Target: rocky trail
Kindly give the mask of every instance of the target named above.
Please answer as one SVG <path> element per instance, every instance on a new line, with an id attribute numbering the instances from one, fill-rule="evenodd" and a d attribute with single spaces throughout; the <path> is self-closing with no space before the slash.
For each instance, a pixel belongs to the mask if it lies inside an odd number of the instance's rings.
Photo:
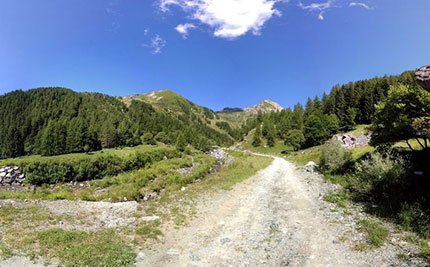
<path id="1" fill-rule="evenodd" d="M 299 168 L 282 158 L 275 157 L 270 166 L 243 182 L 235 185 L 231 191 L 222 190 L 208 194 L 203 194 L 198 197 L 195 216 L 189 219 L 187 225 L 179 228 L 169 227 L 162 228 L 163 236 L 157 241 L 151 242 L 144 248 L 138 249 L 137 266 L 301 266 L 426 266 L 418 257 L 405 262 L 398 258 L 399 254 L 413 255 L 415 248 L 410 244 L 403 241 L 402 234 L 390 227 L 391 236 L 381 248 L 372 248 L 358 251 L 355 246 L 359 243 L 366 243 L 366 237 L 359 229 L 358 221 L 368 216 L 359 205 L 350 205 L 347 211 L 323 200 L 324 195 L 336 189 L 336 185 L 326 182 L 321 175 L 306 168 Z M 0 205 L 13 205 L 18 207 L 37 204 L 55 214 L 76 217 L 84 221 L 78 225 L 73 221 L 62 221 L 60 226 L 65 229 L 74 229 L 86 231 L 104 228 L 121 228 L 137 225 L 135 214 L 140 213 L 137 205 L 146 205 L 133 202 L 118 203 L 73 201 L 24 201 L 2 200 Z M 25 257 L 15 256 L 4 261 L 0 260 L 0 266 L 44 266 L 43 261 L 34 262 Z"/>
<path id="2" fill-rule="evenodd" d="M 346 232 L 361 238 L 357 232 L 351 214 L 348 219 L 331 211 L 330 204 L 322 200 L 322 190 L 327 190 L 326 186 L 319 175 L 314 175 L 298 170 L 294 165 L 281 158 L 275 158 L 271 165 L 243 183 L 237 185 L 233 190 L 217 194 L 201 202 L 197 218 L 184 228 L 166 232 L 162 243 L 141 252 L 137 265 L 142 266 L 415 266 L 415 264 L 400 261 L 396 256 L 399 251 L 396 246 L 388 244 L 383 248 L 360 252 L 353 249 L 353 242 L 337 241 Z M 334 224 L 335 220 L 344 222 Z"/>

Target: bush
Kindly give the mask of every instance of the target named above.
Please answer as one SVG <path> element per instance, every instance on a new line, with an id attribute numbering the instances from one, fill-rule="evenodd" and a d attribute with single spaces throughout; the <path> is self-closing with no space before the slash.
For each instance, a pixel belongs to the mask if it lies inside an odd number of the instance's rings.
<path id="1" fill-rule="evenodd" d="M 403 184 L 408 173 L 408 165 L 404 158 L 400 157 L 393 158 L 386 154 L 376 152 L 368 158 L 363 160 L 356 166 L 355 178 L 352 185 L 355 190 L 362 193 L 367 193 L 371 190 L 376 196 L 381 195 L 388 196 L 389 193 L 399 189 L 399 192 L 404 191 Z"/>
<path id="2" fill-rule="evenodd" d="M 348 165 L 351 161 L 351 152 L 344 148 L 338 143 L 335 141 L 331 141 L 325 145 L 322 149 L 321 160 L 321 165 L 322 169 L 328 172 L 333 173 L 340 173 L 345 171 Z"/>
<path id="3" fill-rule="evenodd" d="M 94 158 L 86 158 L 69 161 L 52 159 L 47 161 L 41 161 L 21 162 L 20 167 L 26 175 L 28 183 L 36 185 L 61 183 L 70 182 L 76 182 L 99 179 L 105 176 L 114 176 L 122 172 L 138 169 L 166 158 L 168 159 L 177 157 L 181 154 L 174 149 L 164 148 L 135 154 L 123 158 L 116 156 L 101 156 Z"/>

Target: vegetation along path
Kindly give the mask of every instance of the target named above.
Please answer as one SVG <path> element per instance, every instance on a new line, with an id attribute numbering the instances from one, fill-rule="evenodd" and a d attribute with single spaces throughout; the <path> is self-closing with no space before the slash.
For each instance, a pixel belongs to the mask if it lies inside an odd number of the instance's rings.
<path id="1" fill-rule="evenodd" d="M 343 225 L 330 223 L 323 206 L 328 204 L 321 199 L 321 194 L 317 191 L 323 183 L 320 176 L 318 184 L 311 185 L 309 174 L 296 169 L 294 165 L 281 158 L 276 157 L 270 166 L 244 182 L 236 185 L 231 191 L 220 193 L 200 202 L 198 209 L 198 216 L 185 227 L 166 232 L 162 242 L 140 253 L 137 264 L 143 266 L 400 266 L 404 264 L 396 256 L 396 248 L 387 246 L 383 251 L 373 250 L 363 252 L 355 251 L 350 243 L 338 241 L 339 235 L 345 230 Z"/>

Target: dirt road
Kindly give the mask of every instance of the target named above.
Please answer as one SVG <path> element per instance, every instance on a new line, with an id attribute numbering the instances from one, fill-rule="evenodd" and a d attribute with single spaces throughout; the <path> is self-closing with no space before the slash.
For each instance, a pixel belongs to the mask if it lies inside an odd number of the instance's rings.
<path id="1" fill-rule="evenodd" d="M 164 242 L 149 249 L 140 254 L 138 265 L 143 266 L 313 266 L 398 266 L 394 251 L 389 259 L 376 252 L 361 252 L 355 251 L 348 245 L 338 241 L 339 225 L 332 225 L 328 223 L 321 210 L 321 198 L 313 192 L 305 181 L 292 164 L 281 158 L 275 158 L 271 165 L 243 183 L 238 184 L 232 191 L 220 193 L 204 202 L 199 207 L 199 216 L 186 227 L 165 233 Z"/>

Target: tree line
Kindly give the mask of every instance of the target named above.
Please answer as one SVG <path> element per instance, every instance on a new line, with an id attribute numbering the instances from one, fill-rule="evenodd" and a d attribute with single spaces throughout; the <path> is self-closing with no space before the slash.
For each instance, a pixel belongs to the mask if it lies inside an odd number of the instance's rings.
<path id="1" fill-rule="evenodd" d="M 389 94 L 390 88 L 397 88 L 402 85 L 413 90 L 420 87 L 415 81 L 414 72 L 404 72 L 403 74 L 395 76 L 387 76 L 354 82 L 342 85 L 335 85 L 331 90 L 329 94 L 324 93 L 320 99 L 317 95 L 314 99 L 309 98 L 304 106 L 298 102 L 293 109 L 288 108 L 279 112 L 275 112 L 264 114 L 259 113 L 256 119 L 248 123 L 245 127 L 248 131 L 255 128 L 255 133 L 252 142 L 254 146 L 258 146 L 262 144 L 263 138 L 269 147 L 274 145 L 274 139 L 282 139 L 287 145 L 291 145 L 296 150 L 321 144 L 336 133 L 340 131 L 347 131 L 353 129 L 356 124 L 369 124 L 373 122 L 378 123 L 378 117 L 374 117 L 382 108 L 376 104 L 382 103 L 392 96 Z M 381 128 L 378 132 L 374 126 L 375 133 L 384 136 L 385 128 Z M 374 143 L 383 143 L 388 140 L 376 137 Z M 412 125 L 406 131 L 411 137 Z M 422 126 L 424 122 L 417 121 L 416 124 Z M 386 114 L 392 117 L 396 116 L 396 113 Z M 399 140 L 399 136 L 391 138 L 392 142 L 394 139 Z M 402 138 L 406 138 L 404 132 Z M 417 99 L 414 103 L 420 102 Z"/>
<path id="2" fill-rule="evenodd" d="M 184 135 L 185 143 L 200 147 L 204 144 L 211 145 L 229 145 L 233 143 L 234 137 L 227 134 L 227 132 L 216 130 L 208 124 L 209 118 L 202 119 L 191 113 L 193 112 L 177 114 L 155 110 L 150 104 L 141 101 L 133 100 L 129 106 L 125 105 L 121 100 L 107 95 L 96 93 L 78 93 L 69 89 L 53 87 L 51 88 L 39 88 L 26 91 L 19 90 L 0 96 L 0 157 L 5 158 L 36 154 L 47 155 L 45 156 L 77 152 L 86 152 L 98 150 L 102 148 L 112 148 L 122 146 L 133 146 L 141 144 L 153 144 L 157 141 L 168 144 L 176 144 L 180 132 Z M 205 116 L 213 117 L 213 113 L 205 109 Z"/>

